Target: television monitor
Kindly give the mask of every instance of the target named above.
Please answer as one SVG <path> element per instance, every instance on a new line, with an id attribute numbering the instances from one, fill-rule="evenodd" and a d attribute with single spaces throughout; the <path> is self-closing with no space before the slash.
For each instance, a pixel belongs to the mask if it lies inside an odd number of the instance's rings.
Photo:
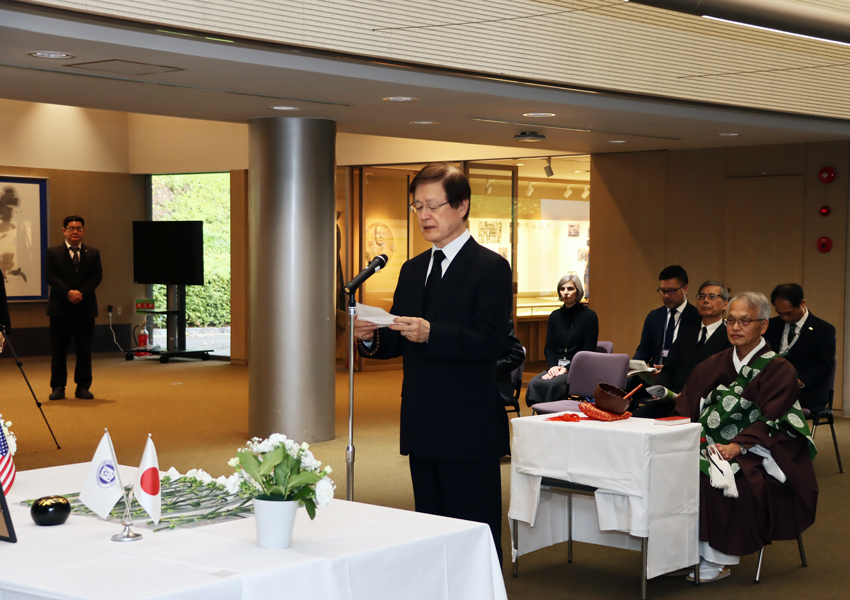
<path id="1" fill-rule="evenodd" d="M 133 221 L 134 281 L 140 284 L 159 284 L 204 285 L 203 244 L 203 221 Z"/>

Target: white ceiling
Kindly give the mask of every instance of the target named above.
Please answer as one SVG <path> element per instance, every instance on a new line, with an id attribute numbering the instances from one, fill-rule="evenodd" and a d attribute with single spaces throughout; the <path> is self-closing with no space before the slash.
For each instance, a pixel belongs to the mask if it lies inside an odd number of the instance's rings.
<path id="1" fill-rule="evenodd" d="M 439 70 L 392 65 L 250 41 L 223 42 L 156 31 L 154 27 L 20 5 L 0 0 L 0 98 L 120 111 L 234 122 L 282 114 L 268 109 L 272 105 L 298 106 L 297 116 L 335 119 L 341 132 L 528 148 L 512 139 L 517 132 L 535 130 L 546 135 L 547 140 L 539 144 L 542 153 L 593 153 L 850 139 L 850 123 L 606 93 L 588 93 L 544 85 L 523 84 L 484 76 L 461 76 Z M 76 55 L 72 60 L 44 60 L 26 55 L 35 50 L 63 51 Z M 418 102 L 386 103 L 381 98 L 400 95 L 418 97 Z M 554 112 L 555 118 L 534 119 L 521 116 L 525 112 Z M 143 65 L 116 63 L 78 65 L 102 61 L 126 61 Z M 411 125 L 416 120 L 437 121 L 437 125 Z M 733 138 L 718 136 L 729 132 L 741 134 Z"/>

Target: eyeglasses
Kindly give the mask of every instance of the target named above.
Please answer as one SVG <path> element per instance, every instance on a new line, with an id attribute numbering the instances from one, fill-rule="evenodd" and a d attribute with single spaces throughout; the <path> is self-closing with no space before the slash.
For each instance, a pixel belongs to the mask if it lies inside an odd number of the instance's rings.
<path id="1" fill-rule="evenodd" d="M 751 319 L 747 318 L 737 319 L 733 317 L 726 318 L 726 323 L 727 327 L 733 327 L 737 324 L 740 324 L 742 328 L 746 328 L 753 322 L 766 320 L 764 319 Z"/>
<path id="2" fill-rule="evenodd" d="M 705 300 L 706 298 L 712 301 L 719 299 L 717 298 L 722 298 L 722 296 L 718 294 L 712 293 L 707 294 L 703 293 L 699 293 L 695 296 L 697 300 Z"/>
<path id="3" fill-rule="evenodd" d="M 684 287 L 684 285 L 677 288 L 660 288 L 660 287 L 656 290 L 658 294 L 663 296 L 665 295 L 669 295 L 671 296 Z"/>
<path id="4" fill-rule="evenodd" d="M 409 205 L 409 209 L 411 213 L 420 214 L 424 211 L 434 214 L 440 207 L 450 203 L 447 201 L 437 205 L 431 204 L 425 204 L 413 202 Z"/>
<path id="5" fill-rule="evenodd" d="M 66 231 L 73 232 L 80 232 L 84 231 L 84 227 L 78 226 L 70 226 L 65 228 Z"/>

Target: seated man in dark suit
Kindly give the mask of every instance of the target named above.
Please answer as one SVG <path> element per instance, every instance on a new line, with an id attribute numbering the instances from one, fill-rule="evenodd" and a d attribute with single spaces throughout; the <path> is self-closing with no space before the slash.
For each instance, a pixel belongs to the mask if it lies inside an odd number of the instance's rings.
<path id="1" fill-rule="evenodd" d="M 778 316 L 771 318 L 765 338 L 772 348 L 792 364 L 796 369 L 800 388 L 799 399 L 802 407 L 814 412 L 827 407 L 829 391 L 832 383 L 831 378 L 836 352 L 836 334 L 835 327 L 808 311 L 802 287 L 797 284 L 791 283 L 778 285 L 771 294 L 771 301 Z"/>
<path id="2" fill-rule="evenodd" d="M 664 306 L 650 312 L 646 317 L 639 344 L 633 358 L 644 361 L 650 366 L 663 364 L 682 326 L 696 326 L 701 321 L 696 307 L 687 302 L 688 278 L 686 271 L 680 265 L 673 265 L 665 268 L 659 275 L 659 286 L 656 290 L 661 297 Z"/>
<path id="3" fill-rule="evenodd" d="M 506 404 L 513 401 L 515 388 L 511 378 L 511 373 L 525 362 L 525 352 L 519 339 L 516 337 L 513 322 L 511 322 L 507 348 L 497 361 L 496 367 L 497 371 L 497 384 L 500 393 Z"/>
<path id="4" fill-rule="evenodd" d="M 656 291 L 662 298 L 663 306 L 648 313 L 643 328 L 640 342 L 632 359 L 644 361 L 651 367 L 663 365 L 681 327 L 699 326 L 700 320 L 699 314 L 694 306 L 687 302 L 688 278 L 685 269 L 678 265 L 671 265 L 662 270 L 659 276 L 659 286 Z M 629 380 L 627 388 L 632 389 L 641 383 L 641 379 L 636 376 Z M 649 397 L 642 391 L 634 397 L 633 407 L 638 401 Z"/>
<path id="5" fill-rule="evenodd" d="M 705 359 L 725 349 L 731 347 L 722 318 L 728 304 L 729 296 L 727 289 L 718 281 L 706 281 L 700 287 L 697 296 L 697 311 L 702 319 L 699 325 L 682 326 L 675 342 L 657 377 L 655 383 L 676 395 L 680 393 L 694 368 Z M 635 410 L 634 417 L 657 418 L 670 416 L 675 406 L 675 397 L 653 401 L 648 401 L 646 405 Z"/>

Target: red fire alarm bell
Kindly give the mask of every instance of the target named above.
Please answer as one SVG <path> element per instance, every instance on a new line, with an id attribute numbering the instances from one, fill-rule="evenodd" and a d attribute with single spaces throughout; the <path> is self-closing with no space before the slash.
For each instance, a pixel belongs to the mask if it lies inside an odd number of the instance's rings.
<path id="1" fill-rule="evenodd" d="M 829 252 L 832 248 L 832 242 L 831 238 L 825 236 L 818 239 L 817 244 L 817 248 L 819 252 L 824 253 Z"/>
<path id="2" fill-rule="evenodd" d="M 819 174 L 819 179 L 822 183 L 826 184 L 830 183 L 835 180 L 836 176 L 836 172 L 834 168 L 830 166 L 825 166 L 820 169 Z"/>

